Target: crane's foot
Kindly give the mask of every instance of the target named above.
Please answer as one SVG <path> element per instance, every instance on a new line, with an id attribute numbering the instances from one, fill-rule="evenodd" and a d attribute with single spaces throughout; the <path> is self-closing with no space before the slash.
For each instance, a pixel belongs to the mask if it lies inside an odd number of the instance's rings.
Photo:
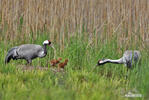
<path id="1" fill-rule="evenodd" d="M 30 66 L 32 62 L 32 61 L 33 60 L 27 60 L 27 64 L 25 65 Z"/>

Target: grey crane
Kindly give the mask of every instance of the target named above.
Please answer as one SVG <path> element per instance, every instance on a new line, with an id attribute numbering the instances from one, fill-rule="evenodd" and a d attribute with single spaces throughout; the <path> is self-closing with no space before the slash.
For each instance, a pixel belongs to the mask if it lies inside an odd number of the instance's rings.
<path id="1" fill-rule="evenodd" d="M 123 56 L 119 59 L 115 60 L 109 59 L 103 59 L 98 61 L 97 65 L 102 65 L 108 63 L 122 64 L 126 64 L 124 65 L 128 68 L 131 68 L 133 64 L 136 64 L 139 60 L 141 57 L 141 55 L 139 51 L 135 50 L 134 51 L 132 50 L 128 50 L 124 52 Z"/>
<path id="2" fill-rule="evenodd" d="M 46 56 L 47 54 L 47 48 L 46 50 L 47 45 L 52 46 L 51 42 L 50 40 L 46 40 L 43 42 L 43 46 L 42 46 L 35 44 L 25 44 L 11 48 L 8 52 L 6 57 L 5 58 L 5 63 L 9 63 L 11 59 L 15 60 L 20 59 L 25 59 L 29 65 L 30 64 L 31 64 L 33 59 L 38 58 L 36 57 L 40 57 L 41 58 Z"/>

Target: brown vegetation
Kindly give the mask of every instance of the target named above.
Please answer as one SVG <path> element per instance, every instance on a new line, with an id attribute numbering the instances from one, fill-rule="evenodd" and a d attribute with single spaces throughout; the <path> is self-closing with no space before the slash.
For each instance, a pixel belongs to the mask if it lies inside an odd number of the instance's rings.
<path id="1" fill-rule="evenodd" d="M 12 41 L 15 39 L 18 39 L 22 41 L 27 41 L 29 36 L 36 40 L 39 32 L 41 34 L 46 31 L 49 35 L 51 40 L 56 42 L 60 44 L 61 48 L 64 48 L 64 39 L 69 41 L 69 38 L 75 34 L 83 32 L 82 34 L 87 41 L 90 36 L 89 40 L 93 40 L 96 47 L 96 45 L 99 38 L 104 41 L 115 35 L 119 37 L 117 41 L 121 45 L 131 43 L 132 36 L 135 44 L 137 44 L 136 40 L 140 39 L 144 41 L 148 41 L 149 37 L 149 0 L 0 0 L 0 40 L 4 40 L 8 39 Z"/>

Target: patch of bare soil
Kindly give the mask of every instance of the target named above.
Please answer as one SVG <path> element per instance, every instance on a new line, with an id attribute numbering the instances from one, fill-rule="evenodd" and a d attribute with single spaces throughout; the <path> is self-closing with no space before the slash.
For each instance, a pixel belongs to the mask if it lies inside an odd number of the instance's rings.
<path id="1" fill-rule="evenodd" d="M 60 70 L 57 68 L 51 67 L 53 68 L 49 67 L 46 67 L 38 66 L 24 65 L 19 65 L 18 64 L 17 69 L 20 69 L 24 71 L 30 71 L 37 70 L 46 71 L 59 72 L 64 72 L 64 69 L 61 68 Z"/>

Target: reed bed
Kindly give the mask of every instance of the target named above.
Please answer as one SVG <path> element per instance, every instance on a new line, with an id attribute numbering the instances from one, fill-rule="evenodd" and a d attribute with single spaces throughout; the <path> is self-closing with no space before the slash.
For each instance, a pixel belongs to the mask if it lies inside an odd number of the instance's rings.
<path id="1" fill-rule="evenodd" d="M 118 36 L 117 42 L 126 44 L 130 42 L 133 36 L 135 41 L 141 38 L 142 41 L 149 41 L 149 12 L 149 0 L 59 0 L 4 0 L 0 0 L 0 30 L 1 40 L 6 40 L 8 39 L 12 41 L 16 40 L 18 38 L 22 40 L 22 41 L 27 38 L 31 37 L 35 40 L 38 35 L 47 33 L 49 34 L 49 38 L 57 43 L 64 45 L 64 40 L 69 40 L 69 38 L 77 34 L 79 36 L 84 34 L 84 40 L 94 40 L 93 43 L 97 45 L 99 39 L 103 40 L 109 40 L 111 36 Z"/>

